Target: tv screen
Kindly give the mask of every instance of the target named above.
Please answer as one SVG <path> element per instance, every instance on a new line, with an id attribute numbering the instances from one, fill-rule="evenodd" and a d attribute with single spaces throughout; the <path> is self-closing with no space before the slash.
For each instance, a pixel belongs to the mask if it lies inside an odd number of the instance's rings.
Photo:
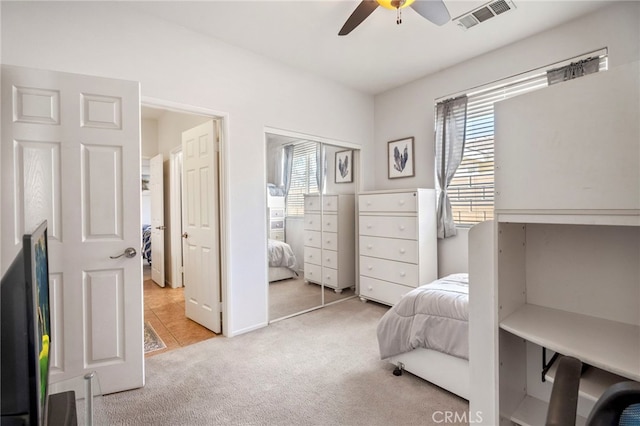
<path id="1" fill-rule="evenodd" d="M 0 395 L 2 424 L 44 425 L 46 412 L 49 371 L 50 329 L 47 226 L 46 220 L 31 233 L 23 236 L 22 248 L 1 280 L 0 306 L 1 324 L 0 330 L 1 346 L 0 373 L 1 391 Z"/>

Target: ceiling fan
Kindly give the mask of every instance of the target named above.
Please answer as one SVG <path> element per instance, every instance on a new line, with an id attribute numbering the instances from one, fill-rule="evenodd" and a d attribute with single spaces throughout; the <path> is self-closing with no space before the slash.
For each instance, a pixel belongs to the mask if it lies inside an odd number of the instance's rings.
<path id="1" fill-rule="evenodd" d="M 378 6 L 382 6 L 388 9 L 396 9 L 397 13 L 396 23 L 401 24 L 401 9 L 410 6 L 419 14 L 436 25 L 442 26 L 451 19 L 448 11 L 442 0 L 363 0 L 356 8 L 347 20 L 341 29 L 338 35 L 343 36 L 348 34 L 364 21 Z"/>

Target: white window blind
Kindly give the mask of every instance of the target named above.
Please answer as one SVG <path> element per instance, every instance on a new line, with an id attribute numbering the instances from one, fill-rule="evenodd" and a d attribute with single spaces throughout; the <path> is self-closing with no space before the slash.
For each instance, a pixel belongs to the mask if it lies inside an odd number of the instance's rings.
<path id="1" fill-rule="evenodd" d="M 293 153 L 293 159 L 290 190 L 289 190 L 286 201 L 287 211 L 287 216 L 304 215 L 304 194 L 309 193 L 318 193 L 318 187 L 316 177 L 316 159 L 318 144 L 314 142 L 306 142 L 295 145 Z"/>
<path id="2" fill-rule="evenodd" d="M 452 207 L 452 212 L 457 226 L 470 226 L 483 221 L 493 219 L 494 203 L 494 103 L 506 99 L 543 88 L 548 87 L 546 70 L 570 63 L 566 61 L 562 63 L 552 65 L 516 78 L 511 78 L 495 84 L 490 87 L 468 93 L 468 97 L 465 147 L 462 161 L 448 189 L 448 193 Z M 599 70 L 605 70 L 607 66 L 607 54 L 600 54 Z M 588 55 L 593 56 L 598 53 Z"/>

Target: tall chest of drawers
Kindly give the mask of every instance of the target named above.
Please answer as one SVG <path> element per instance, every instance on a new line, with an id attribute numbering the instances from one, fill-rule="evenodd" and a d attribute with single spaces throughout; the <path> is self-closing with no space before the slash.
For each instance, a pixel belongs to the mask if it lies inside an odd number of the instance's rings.
<path id="1" fill-rule="evenodd" d="M 359 291 L 361 301 L 371 300 L 390 305 L 397 303 L 402 296 L 414 288 L 429 283 L 437 278 L 437 247 L 435 190 L 431 189 L 401 190 L 364 192 L 358 195 L 359 219 L 359 266 L 360 282 Z"/>
<path id="2" fill-rule="evenodd" d="M 355 266 L 355 198 L 353 194 L 329 195 L 305 194 L 304 235 L 304 277 L 306 281 L 323 284 L 339 293 L 346 288 L 354 287 L 356 279 Z"/>

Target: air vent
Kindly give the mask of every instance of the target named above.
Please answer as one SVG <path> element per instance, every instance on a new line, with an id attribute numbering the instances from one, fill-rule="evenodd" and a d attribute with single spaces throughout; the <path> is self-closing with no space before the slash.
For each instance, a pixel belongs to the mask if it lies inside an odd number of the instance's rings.
<path id="1" fill-rule="evenodd" d="M 460 27 L 466 30 L 490 19 L 494 17 L 510 10 L 515 9 L 515 6 L 513 2 L 509 0 L 499 0 L 486 4 L 479 8 L 469 12 L 459 17 L 454 19 Z"/>

